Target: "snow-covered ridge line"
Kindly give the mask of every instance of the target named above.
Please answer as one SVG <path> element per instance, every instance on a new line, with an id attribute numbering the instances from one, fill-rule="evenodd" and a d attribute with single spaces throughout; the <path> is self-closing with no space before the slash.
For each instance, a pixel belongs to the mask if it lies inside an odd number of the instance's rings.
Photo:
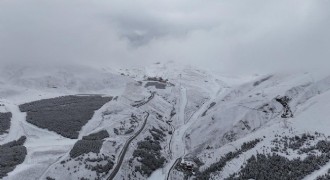
<path id="1" fill-rule="evenodd" d="M 245 169 L 259 164 L 247 164 L 247 160 L 256 157 L 268 161 L 277 156 L 268 157 L 266 153 L 275 153 L 290 164 L 294 158 L 300 157 L 302 163 L 309 153 L 298 154 L 300 149 L 307 152 L 307 148 L 314 148 L 316 155 L 322 155 L 315 146 L 321 140 L 327 140 L 329 136 L 330 76 L 315 76 L 311 73 L 283 73 L 243 77 L 223 76 L 193 67 L 161 63 L 139 69 L 112 70 L 107 68 L 67 67 L 44 69 L 29 67 L 12 67 L 0 72 L 0 105 L 0 113 L 11 112 L 12 116 L 9 131 L 0 136 L 0 144 L 4 144 L 24 136 L 28 137 L 24 145 L 28 149 L 25 161 L 8 174 L 7 179 L 51 179 L 78 179 L 82 178 L 95 179 L 101 176 L 102 168 L 110 168 L 108 175 L 114 171 L 107 164 L 108 159 L 115 162 L 121 157 L 121 165 L 114 179 L 161 179 L 178 180 L 187 177 L 192 179 L 214 164 L 221 164 L 221 168 L 205 175 L 211 179 L 239 178 L 249 174 Z M 19 105 L 38 100 L 77 94 L 81 97 L 100 94 L 104 97 L 115 97 L 98 110 L 79 131 L 77 136 L 79 140 L 93 133 L 106 131 L 110 136 L 103 139 L 98 154 L 91 152 L 72 158 L 69 154 L 77 140 L 71 140 L 52 131 L 35 126 L 26 120 L 27 114 L 20 111 Z M 234 156 L 236 158 L 228 158 L 225 164 L 218 163 L 223 157 L 240 149 L 242 145 L 257 139 L 263 139 L 253 147 Z M 328 164 L 321 163 L 318 171 L 310 171 L 306 179 L 313 179 L 327 172 Z M 141 132 L 143 112 L 149 112 L 150 116 Z M 305 141 L 293 140 L 302 138 L 305 133 L 315 137 Z M 123 148 L 127 149 L 125 156 L 120 156 Z M 152 83 L 162 81 L 162 87 Z M 129 141 L 138 131 L 140 135 Z M 149 156 L 155 163 L 146 160 Z M 312 135 L 316 132 L 323 135 Z M 151 152 L 144 153 L 145 149 Z"/>

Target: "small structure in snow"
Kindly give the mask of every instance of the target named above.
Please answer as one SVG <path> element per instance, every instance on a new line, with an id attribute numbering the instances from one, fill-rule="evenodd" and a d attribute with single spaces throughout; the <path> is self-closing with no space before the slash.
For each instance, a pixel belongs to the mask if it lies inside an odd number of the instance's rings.
<path id="1" fill-rule="evenodd" d="M 180 166 L 185 170 L 189 171 L 193 171 L 194 167 L 196 167 L 196 163 L 192 160 L 183 158 L 182 159 L 180 163 Z"/>

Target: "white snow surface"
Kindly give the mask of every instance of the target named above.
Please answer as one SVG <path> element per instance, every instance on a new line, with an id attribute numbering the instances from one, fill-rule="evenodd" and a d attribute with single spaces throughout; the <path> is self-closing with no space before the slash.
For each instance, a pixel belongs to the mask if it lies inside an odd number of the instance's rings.
<path id="1" fill-rule="evenodd" d="M 60 161 L 68 159 L 70 150 L 77 140 L 65 138 L 54 132 L 43 129 L 28 123 L 25 119 L 26 114 L 19 111 L 18 105 L 37 100 L 67 95 L 84 94 L 99 94 L 118 98 L 106 104 L 100 109 L 96 111 L 93 117 L 81 130 L 79 139 L 86 135 L 106 129 L 110 135 L 106 140 L 102 148 L 103 153 L 118 156 L 123 146 L 131 135 L 117 135 L 113 132 L 114 128 L 130 128 L 129 118 L 134 114 L 140 115 L 146 111 L 152 114 L 146 128 L 131 146 L 117 177 L 119 179 L 125 177 L 133 171 L 128 162 L 138 141 L 148 136 L 148 128 L 157 127 L 166 130 L 166 140 L 161 144 L 164 149 L 160 152 L 167 160 L 163 168 L 157 170 L 150 176 L 148 180 L 175 179 L 175 175 L 171 174 L 170 170 L 177 159 L 192 156 L 198 157 L 204 164 L 200 169 L 204 169 L 228 152 L 237 148 L 245 142 L 259 138 L 264 138 L 256 147 L 244 153 L 226 165 L 222 172 L 212 173 L 212 179 L 222 179 L 239 170 L 247 159 L 261 150 L 263 146 L 272 147 L 271 142 L 276 134 L 297 134 L 319 132 L 330 137 L 330 76 L 310 73 L 281 73 L 269 75 L 257 75 L 241 77 L 214 74 L 194 67 L 178 65 L 174 63 L 165 63 L 139 69 L 116 70 L 103 68 L 77 67 L 55 67 L 51 68 L 8 66 L 0 71 L 0 105 L 0 112 L 9 112 L 13 113 L 10 130 L 7 134 L 0 136 L 0 145 L 17 139 L 24 135 L 28 137 L 25 145 L 28 151 L 25 161 L 8 174 L 4 179 L 44 179 L 49 175 L 58 175 L 54 178 L 74 179 L 92 174 L 88 172 L 78 172 L 74 176 L 65 171 L 57 173 L 55 169 L 60 167 Z M 282 106 L 274 99 L 279 96 L 288 96 L 292 99 L 289 104 L 295 117 L 285 120 L 280 116 L 283 111 Z M 168 85 L 165 89 L 157 89 L 153 87 L 144 87 L 146 77 L 161 77 L 168 80 L 172 85 Z M 329 163 L 305 179 L 313 179 L 327 172 L 330 167 Z M 131 107 L 136 102 L 146 100 L 153 91 L 157 93 L 153 99 L 141 107 Z M 263 108 L 265 104 L 272 108 L 272 113 L 265 113 Z M 135 179 L 146 179 L 143 175 L 138 174 Z M 174 109 L 176 114 L 171 118 L 170 113 Z M 140 127 L 142 122 L 138 122 L 135 131 Z M 297 154 L 291 154 L 289 158 L 297 157 Z M 157 114 L 163 115 L 161 119 L 157 118 Z M 167 131 L 173 131 L 171 136 Z M 214 106 L 210 107 L 213 102 Z"/>

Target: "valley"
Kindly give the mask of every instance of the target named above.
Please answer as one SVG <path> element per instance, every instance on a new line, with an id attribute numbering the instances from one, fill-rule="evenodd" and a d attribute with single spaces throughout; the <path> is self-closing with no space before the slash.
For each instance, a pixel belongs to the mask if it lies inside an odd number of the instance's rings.
<path id="1" fill-rule="evenodd" d="M 234 179 L 315 179 L 320 180 L 328 177 L 330 159 L 329 122 L 330 76 L 318 76 L 308 73 L 260 75 L 242 77 L 218 75 L 196 68 L 167 63 L 158 63 L 142 69 L 109 70 L 91 69 L 88 75 L 78 68 L 56 70 L 35 73 L 33 69 L 26 69 L 14 76 L 7 77 L 6 71 L 2 71 L 1 81 L 9 82 L 0 87 L 0 150 L 2 154 L 0 158 L 7 162 L 8 166 L 0 168 L 1 179 L 17 179 L 76 179 L 153 180 Z M 12 148 L 16 149 L 14 155 L 10 152 Z"/>

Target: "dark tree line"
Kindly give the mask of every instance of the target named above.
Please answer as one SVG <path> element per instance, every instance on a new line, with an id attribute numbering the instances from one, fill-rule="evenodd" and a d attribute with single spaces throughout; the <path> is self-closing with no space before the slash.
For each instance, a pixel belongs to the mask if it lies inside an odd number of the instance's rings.
<path id="1" fill-rule="evenodd" d="M 166 83 L 154 82 L 147 82 L 145 85 L 145 87 L 148 87 L 153 86 L 157 89 L 166 89 L 167 84 Z"/>
<path id="2" fill-rule="evenodd" d="M 75 139 L 79 137 L 79 132 L 84 125 L 91 119 L 94 114 L 94 111 L 102 107 L 107 102 L 111 101 L 112 97 L 92 96 L 65 96 L 57 98 L 46 99 L 24 104 L 20 105 L 19 107 L 22 112 L 27 112 L 26 120 L 30 123 L 35 125 L 41 128 L 44 128 L 55 132 L 65 137 Z"/>
<path id="3" fill-rule="evenodd" d="M 226 166 L 227 163 L 240 155 L 245 152 L 255 147 L 261 140 L 262 139 L 256 139 L 248 142 L 244 142 L 240 149 L 236 150 L 237 151 L 227 153 L 225 156 L 221 157 L 219 161 L 215 163 L 210 165 L 207 169 L 202 172 L 197 172 L 196 174 L 196 178 L 200 180 L 209 180 L 212 173 L 218 172 L 223 170 L 222 169 Z"/>
<path id="4" fill-rule="evenodd" d="M 27 154 L 27 150 L 25 146 L 23 146 L 24 142 L 26 141 L 26 137 L 24 136 L 23 135 L 20 139 L 1 145 L 0 146 L 0 178 L 2 178 L 8 175 L 8 173 L 14 170 L 16 166 L 20 164 L 24 161 Z"/>
<path id="5" fill-rule="evenodd" d="M 103 130 L 96 133 L 91 134 L 82 138 L 82 140 L 77 141 L 70 152 L 70 156 L 71 158 L 75 158 L 81 155 L 90 153 L 91 152 L 95 153 L 99 153 L 101 148 L 102 148 L 103 143 L 103 139 L 104 139 L 110 136 L 106 130 Z"/>
<path id="6" fill-rule="evenodd" d="M 10 120 L 11 122 L 12 114 L 9 112 L 5 112 L 7 113 L 0 113 L 0 135 L 5 134 L 3 133 L 8 133 L 8 131 L 10 128 Z"/>
<path id="7" fill-rule="evenodd" d="M 102 147 L 104 139 L 109 137 L 109 133 L 105 130 L 101 130 L 101 131 L 94 133 L 91 134 L 82 138 L 82 140 L 77 141 L 74 146 L 70 152 L 70 157 L 74 159 L 76 161 L 82 161 L 78 164 L 82 164 L 83 158 L 84 160 L 85 168 L 92 171 L 96 172 L 97 178 L 95 179 L 103 179 L 106 174 L 113 168 L 114 164 L 113 160 L 108 156 L 103 154 L 99 154 Z M 90 158 L 88 153 L 95 153 L 98 155 L 94 158 Z M 84 159 L 84 154 L 88 154 L 88 157 Z M 61 164 L 65 164 L 67 162 L 62 160 Z M 113 159 L 115 158 L 113 155 Z"/>
<path id="8" fill-rule="evenodd" d="M 316 132 L 313 134 L 305 133 L 299 136 L 298 135 L 290 137 L 288 136 L 275 135 L 276 139 L 272 140 L 272 145 L 274 145 L 276 146 L 271 148 L 272 152 L 279 152 L 284 153 L 288 155 L 289 154 L 288 150 L 291 149 L 294 151 L 298 151 L 298 154 L 309 153 L 316 149 L 316 146 L 310 146 L 310 141 L 314 141 L 316 139 L 321 136 L 321 134 Z M 304 145 L 307 145 L 307 147 L 304 147 Z"/>
<path id="9" fill-rule="evenodd" d="M 327 163 L 329 162 L 330 155 L 329 153 L 323 154 L 319 156 L 313 155 L 308 155 L 303 161 L 299 158 L 294 159 L 290 160 L 282 156 L 275 154 L 270 155 L 258 154 L 255 157 L 254 155 L 249 159 L 248 159 L 247 163 L 243 169 L 239 173 L 231 175 L 227 180 L 244 180 L 248 179 L 269 180 L 298 180 L 302 179 L 306 176 L 313 172 L 313 171 L 318 170 Z"/>
<path id="10" fill-rule="evenodd" d="M 153 128 L 149 131 L 152 136 L 152 137 L 149 136 L 144 139 L 146 140 L 138 142 L 138 146 L 136 150 L 134 150 L 133 154 L 133 158 L 137 158 L 137 160 L 142 164 L 138 166 L 135 166 L 135 172 L 139 172 L 143 175 L 147 176 L 148 178 L 152 173 L 152 172 L 162 167 L 163 167 L 164 164 L 166 160 L 161 154 L 162 146 L 161 148 L 160 141 L 164 141 L 165 134 L 160 130 L 153 127 Z"/>
<path id="11" fill-rule="evenodd" d="M 330 161 L 330 141 L 322 140 L 318 141 L 317 144 L 306 148 L 300 148 L 309 140 L 314 140 L 315 136 L 307 134 L 303 134 L 301 137 L 297 136 L 289 138 L 287 137 L 281 138 L 284 143 L 284 148 L 291 148 L 307 154 L 307 157 L 303 159 L 297 158 L 290 160 L 287 158 L 279 155 L 275 153 L 271 154 L 258 154 L 249 158 L 243 168 L 237 173 L 232 174 L 227 180 L 243 180 L 247 179 L 270 180 L 298 180 L 302 179 L 306 176 L 319 169 Z M 324 176 L 319 176 L 320 180 L 329 179 L 329 174 L 325 174 Z M 316 150 L 322 154 L 317 154 L 309 153 Z"/>
<path id="12" fill-rule="evenodd" d="M 161 155 L 160 150 L 162 149 L 159 142 L 148 138 L 144 141 L 142 141 L 138 143 L 138 147 L 133 153 L 133 157 L 135 158 L 139 157 L 138 161 L 142 164 L 141 165 L 135 167 L 135 171 L 137 172 L 137 171 L 141 173 L 142 175 L 146 175 L 148 178 L 152 173 L 152 172 L 162 167 L 166 159 L 162 156 Z"/>
<path id="13" fill-rule="evenodd" d="M 99 153 L 102 146 L 103 142 L 102 140 L 80 140 L 76 142 L 74 146 L 70 152 L 70 156 L 71 158 L 75 158 L 81 155 L 91 153 L 91 152 L 95 153 Z"/>
<path id="14" fill-rule="evenodd" d="M 150 130 L 149 131 L 155 141 L 164 141 L 164 137 L 166 136 L 163 132 L 163 131 L 154 127 Z"/>
<path id="15" fill-rule="evenodd" d="M 85 136 L 81 139 L 86 140 L 102 140 L 109 137 L 109 133 L 105 130 L 102 130 L 96 133 L 91 134 L 87 136 Z"/>
<path id="16" fill-rule="evenodd" d="M 100 174 L 108 173 L 113 167 L 114 166 L 114 162 L 111 160 L 109 156 L 107 156 L 103 155 L 103 156 L 93 159 L 88 158 L 87 157 L 86 162 L 91 162 L 95 164 L 96 165 L 86 165 L 87 169 L 92 170 L 90 171 L 95 171 L 100 177 Z M 106 163 L 101 164 L 101 162 L 103 162 L 105 161 Z"/>

